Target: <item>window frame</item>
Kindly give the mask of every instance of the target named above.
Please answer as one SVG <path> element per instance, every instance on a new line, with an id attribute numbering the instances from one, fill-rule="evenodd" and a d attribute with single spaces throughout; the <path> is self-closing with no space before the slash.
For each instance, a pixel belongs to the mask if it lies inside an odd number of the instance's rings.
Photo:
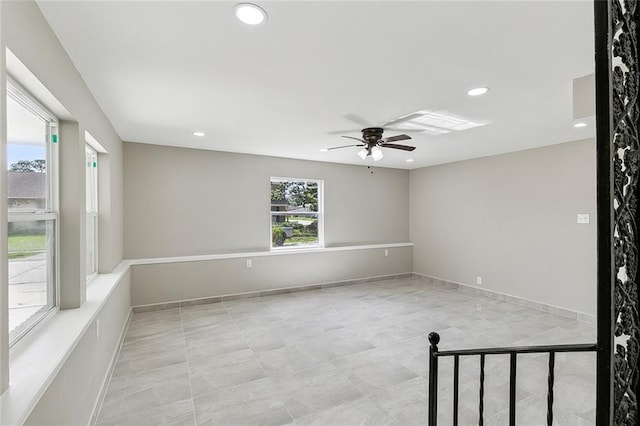
<path id="1" fill-rule="evenodd" d="M 324 248 L 324 179 L 288 177 L 276 176 L 270 176 L 269 185 L 271 189 L 271 184 L 279 181 L 284 182 L 288 181 L 293 182 L 312 182 L 318 184 L 318 207 L 317 212 L 318 234 L 318 240 L 317 244 L 313 245 L 287 246 L 273 246 L 272 236 L 273 224 L 273 220 L 272 219 L 273 213 L 279 213 L 271 211 L 271 199 L 269 195 L 269 238 L 268 236 L 269 246 L 271 251 L 302 250 Z"/>
<path id="2" fill-rule="evenodd" d="M 87 224 L 90 219 L 93 224 L 93 273 L 87 273 L 86 283 L 88 283 L 98 275 L 98 246 L 99 231 L 98 220 L 99 215 L 98 194 L 98 174 L 97 170 L 98 164 L 98 151 L 87 141 L 85 141 L 85 161 L 88 155 L 91 155 L 93 159 L 93 165 L 86 165 L 91 171 L 91 185 L 92 189 L 90 193 L 91 195 L 91 209 L 86 211 L 86 218 Z M 88 259 L 89 256 L 89 241 L 87 239 L 86 255 Z M 85 176 L 85 183 L 87 183 L 87 176 Z M 87 193 L 87 188 L 85 188 L 85 197 Z M 87 204 L 87 200 L 85 199 L 85 207 Z M 87 173 L 87 169 L 85 167 L 85 173 Z"/>
<path id="3" fill-rule="evenodd" d="M 47 170 L 46 174 L 47 196 L 45 208 L 30 210 L 10 210 L 7 205 L 7 223 L 31 221 L 51 221 L 53 242 L 50 256 L 51 264 L 47 274 L 47 280 L 52 280 L 53 284 L 47 282 L 47 290 L 51 290 L 52 294 L 47 294 L 47 307 L 45 311 L 34 314 L 26 321 L 9 332 L 9 347 L 11 348 L 33 329 L 59 311 L 60 302 L 59 255 L 60 251 L 59 212 L 59 156 L 58 152 L 59 120 L 51 111 L 44 106 L 12 77 L 7 74 L 6 79 L 6 97 L 12 99 L 33 114 L 38 116 L 48 123 L 46 131 L 46 160 Z M 4 142 L 8 144 L 8 139 Z"/>

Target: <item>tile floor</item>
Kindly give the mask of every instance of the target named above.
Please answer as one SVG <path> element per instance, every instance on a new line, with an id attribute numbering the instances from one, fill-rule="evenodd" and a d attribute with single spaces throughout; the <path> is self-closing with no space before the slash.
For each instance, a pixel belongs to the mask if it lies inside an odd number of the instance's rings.
<path id="1" fill-rule="evenodd" d="M 98 420 L 99 425 L 307 425 L 399 425 L 426 424 L 427 333 L 436 330 L 442 335 L 440 349 L 544 344 L 589 343 L 595 341 L 595 325 L 545 313 L 525 307 L 431 285 L 419 280 L 406 278 L 175 309 L 133 314 Z M 588 353 L 557 355 L 554 419 L 557 425 L 593 425 L 595 398 L 595 355 Z M 525 355 L 518 358 L 518 425 L 546 425 L 547 356 Z M 486 362 L 485 425 L 508 425 L 508 356 L 488 356 Z M 471 425 L 478 423 L 478 357 L 460 361 L 460 424 Z M 451 424 L 451 359 L 443 359 L 440 364 L 439 417 L 441 425 Z"/>

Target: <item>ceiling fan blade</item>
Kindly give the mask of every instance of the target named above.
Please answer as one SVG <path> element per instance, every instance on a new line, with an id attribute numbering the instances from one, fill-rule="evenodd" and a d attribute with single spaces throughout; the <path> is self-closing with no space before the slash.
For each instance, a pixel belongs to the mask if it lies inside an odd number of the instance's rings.
<path id="1" fill-rule="evenodd" d="M 358 114 L 350 113 L 352 114 L 348 114 L 344 115 L 344 118 L 357 124 L 363 127 L 363 128 L 372 127 L 372 124 L 363 118 L 357 115 Z"/>
<path id="2" fill-rule="evenodd" d="M 358 145 L 352 145 L 340 146 L 328 148 L 326 149 L 327 151 L 344 148 L 351 147 L 360 147 L 365 146 L 364 144 L 360 144 Z"/>
<path id="3" fill-rule="evenodd" d="M 392 127 L 398 124 L 421 116 L 425 114 L 422 113 L 413 113 L 385 123 L 380 126 L 381 127 L 385 128 Z"/>
<path id="4" fill-rule="evenodd" d="M 404 140 L 408 140 L 412 139 L 411 137 L 405 134 L 401 134 L 403 135 L 399 135 L 386 138 L 383 138 L 379 141 L 382 143 L 392 142 Z"/>
<path id="5" fill-rule="evenodd" d="M 379 146 L 386 148 L 390 148 L 402 150 L 407 151 L 412 151 L 416 149 L 415 147 L 411 146 L 395 144 L 384 144 Z"/>
<path id="6" fill-rule="evenodd" d="M 362 130 L 360 129 L 347 129 L 345 130 L 332 131 L 326 133 L 328 134 L 333 135 L 341 135 L 347 133 L 352 133 L 359 132 Z M 400 131 L 402 130 L 397 130 Z"/>
<path id="7" fill-rule="evenodd" d="M 344 136 L 344 135 L 340 137 L 352 139 L 354 140 L 358 140 L 357 141 L 365 143 L 365 141 L 363 139 L 355 137 L 349 136 Z"/>

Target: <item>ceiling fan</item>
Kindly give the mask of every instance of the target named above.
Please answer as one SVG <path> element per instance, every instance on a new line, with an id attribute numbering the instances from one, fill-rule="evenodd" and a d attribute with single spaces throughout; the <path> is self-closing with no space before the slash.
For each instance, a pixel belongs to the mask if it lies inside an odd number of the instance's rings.
<path id="1" fill-rule="evenodd" d="M 383 158 L 383 154 L 381 148 L 389 148 L 407 151 L 412 151 L 416 148 L 412 146 L 403 145 L 392 143 L 393 142 L 412 139 L 411 137 L 405 134 L 398 135 L 385 138 L 382 137 L 384 129 L 380 127 L 369 127 L 362 130 L 362 138 L 358 138 L 350 136 L 341 136 L 344 138 L 353 139 L 361 142 L 358 144 L 349 145 L 327 148 L 326 151 L 351 147 L 364 147 L 356 154 L 363 160 L 368 156 L 372 157 L 374 161 L 378 161 Z"/>

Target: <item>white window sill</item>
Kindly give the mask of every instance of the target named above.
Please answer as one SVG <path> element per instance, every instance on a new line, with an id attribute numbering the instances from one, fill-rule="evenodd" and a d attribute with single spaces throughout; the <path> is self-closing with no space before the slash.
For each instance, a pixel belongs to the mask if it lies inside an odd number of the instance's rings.
<path id="1" fill-rule="evenodd" d="M 87 329 L 93 322 L 115 288 L 129 268 L 129 262 L 124 260 L 110 273 L 96 276 L 87 287 L 87 300 L 80 308 L 58 311 L 50 318 L 45 319 L 13 346 L 10 351 L 9 369 L 10 373 L 10 386 L 0 398 L 0 425 L 16 425 L 24 422 L 77 345 Z"/>

